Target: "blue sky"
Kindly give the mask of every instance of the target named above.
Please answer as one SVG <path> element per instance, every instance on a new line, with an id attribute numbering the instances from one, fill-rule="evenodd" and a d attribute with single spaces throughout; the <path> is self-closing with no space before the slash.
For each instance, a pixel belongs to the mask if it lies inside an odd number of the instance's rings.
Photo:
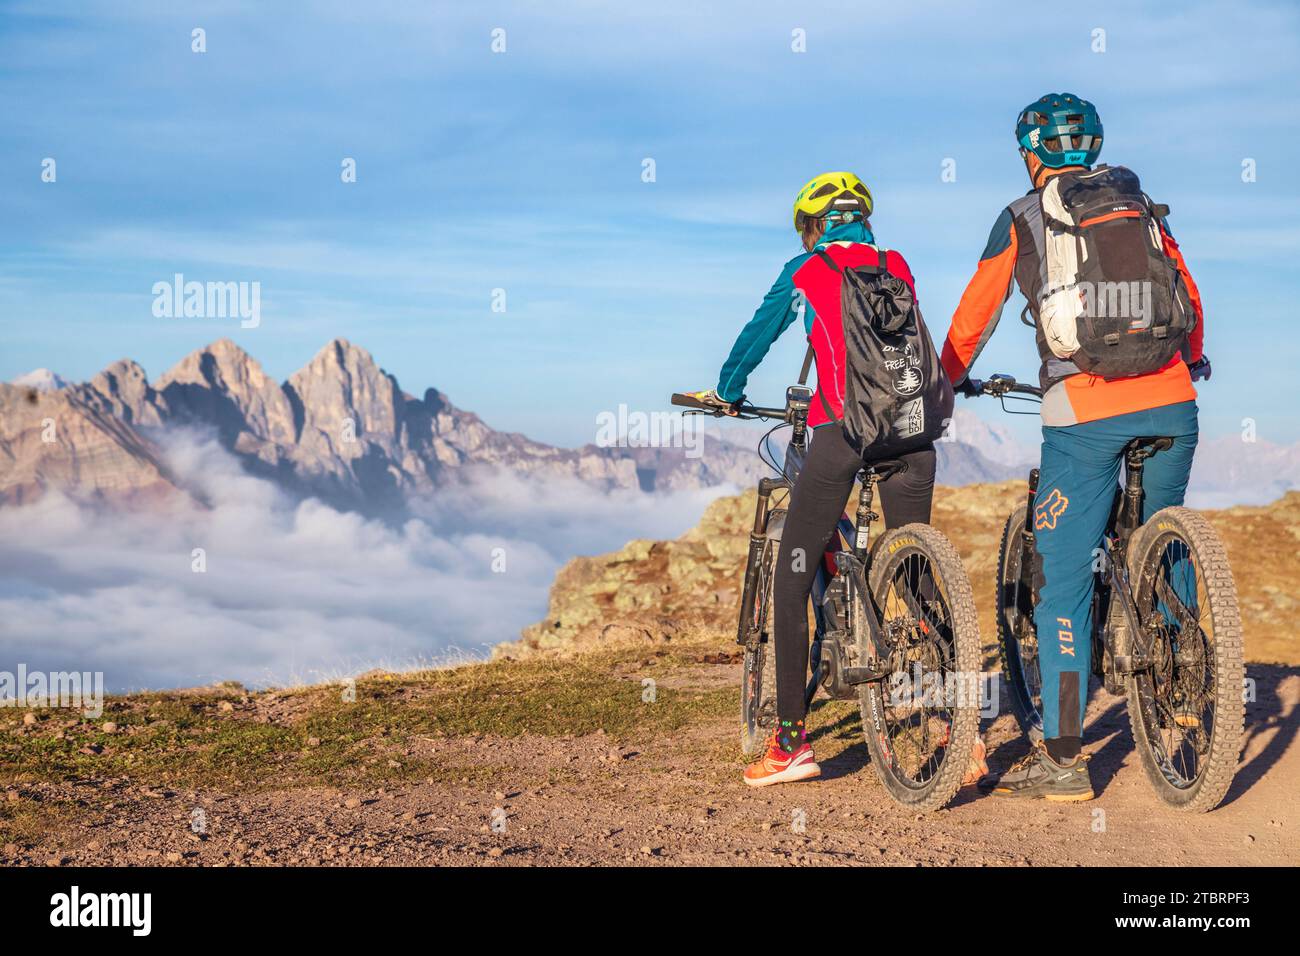
<path id="1" fill-rule="evenodd" d="M 712 385 L 733 339 L 796 246 L 789 207 L 800 184 L 822 169 L 854 168 L 876 192 L 876 234 L 910 259 L 931 330 L 940 337 L 1000 208 L 1027 188 L 1010 131 L 1019 108 L 1044 92 L 1069 89 L 1097 102 L 1107 129 L 1104 160 L 1137 169 L 1149 193 L 1172 207 L 1171 223 L 1203 292 L 1215 378 L 1202 393 L 1202 427 L 1212 435 L 1236 430 L 1251 416 L 1267 441 L 1300 440 L 1292 380 L 1300 361 L 1295 325 L 1300 199 L 1294 168 L 1300 156 L 1300 12 L 1293 3 L 1182 4 L 1088 3 L 1077 14 L 1040 4 L 912 3 L 896 11 L 858 3 L 627 4 L 61 2 L 0 4 L 0 257 L 0 380 L 42 365 L 78 380 L 127 355 L 157 377 L 194 347 L 230 335 L 283 379 L 337 335 L 362 344 L 415 395 L 433 385 L 495 426 L 566 445 L 593 440 L 597 413 L 621 404 L 662 409 L 671 390 Z M 262 325 L 242 330 L 235 319 L 155 319 L 150 288 L 178 272 L 201 281 L 260 281 Z M 1017 322 L 1014 305 L 976 371 L 1033 374 L 1032 334 Z M 803 344 L 792 329 L 748 389 L 757 400 L 775 400 L 796 371 Z M 342 158 L 356 158 L 358 182 L 340 182 Z M 206 29 L 207 53 L 191 53 L 192 28 Z M 57 182 L 40 181 L 43 158 L 57 160 Z M 792 30 L 806 30 L 807 53 L 791 52 Z M 1242 159 L 1255 159 L 1258 181 L 1242 183 Z M 506 313 L 491 311 L 492 289 L 506 289 Z M 492 29 L 505 29 L 506 53 L 491 52 Z M 957 182 L 940 181 L 946 158 L 957 160 Z M 1106 52 L 1092 52 L 1094 28 L 1106 30 Z M 656 161 L 656 182 L 641 181 L 644 158 Z"/>

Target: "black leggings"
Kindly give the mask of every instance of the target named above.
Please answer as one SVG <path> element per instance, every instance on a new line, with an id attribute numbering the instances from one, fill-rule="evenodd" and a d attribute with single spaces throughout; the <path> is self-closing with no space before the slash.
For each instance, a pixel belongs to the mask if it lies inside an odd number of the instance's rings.
<path id="1" fill-rule="evenodd" d="M 808 599 L 824 552 L 864 462 L 845 441 L 840 425 L 829 424 L 816 429 L 804 466 L 792 489 L 774 580 L 774 619 L 777 671 L 777 713 L 782 722 L 804 720 L 809 648 L 807 621 Z M 887 528 L 895 528 L 912 522 L 930 522 L 936 462 L 933 445 L 901 457 L 908 467 L 877 485 Z"/>

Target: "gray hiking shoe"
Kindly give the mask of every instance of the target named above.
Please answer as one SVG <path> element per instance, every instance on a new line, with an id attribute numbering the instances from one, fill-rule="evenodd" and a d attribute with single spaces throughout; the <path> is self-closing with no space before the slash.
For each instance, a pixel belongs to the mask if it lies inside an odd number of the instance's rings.
<path id="1" fill-rule="evenodd" d="M 1034 749 L 1005 773 L 982 784 L 982 788 L 991 791 L 994 795 L 1027 797 L 1058 801 L 1085 801 L 1093 799 L 1094 795 L 1087 766 L 1087 757 L 1081 753 L 1070 765 L 1057 764 L 1040 744 L 1035 744 Z"/>

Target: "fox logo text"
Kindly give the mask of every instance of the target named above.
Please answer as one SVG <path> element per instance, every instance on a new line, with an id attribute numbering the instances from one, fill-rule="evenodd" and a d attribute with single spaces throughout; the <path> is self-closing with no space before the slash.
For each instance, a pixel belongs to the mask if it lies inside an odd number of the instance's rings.
<path id="1" fill-rule="evenodd" d="M 1035 530 L 1047 530 L 1056 528 L 1058 517 L 1066 511 L 1069 501 L 1058 489 L 1053 488 L 1046 497 L 1035 509 Z"/>

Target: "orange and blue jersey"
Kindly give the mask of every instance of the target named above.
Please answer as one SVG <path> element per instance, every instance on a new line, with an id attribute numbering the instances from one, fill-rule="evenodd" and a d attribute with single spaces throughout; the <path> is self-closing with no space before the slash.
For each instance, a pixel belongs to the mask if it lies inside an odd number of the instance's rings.
<path id="1" fill-rule="evenodd" d="M 813 253 L 804 252 L 788 261 L 756 312 L 742 330 L 722 368 L 716 392 L 725 402 L 742 399 L 747 378 L 762 360 L 778 337 L 799 317 L 816 357 L 818 389 L 810 407 L 809 425 L 814 428 L 831 421 L 824 407 L 828 405 L 836 419 L 841 416 L 844 397 L 846 360 L 841 309 L 841 277 Z M 829 227 L 817 246 L 842 268 L 877 264 L 879 255 L 872 232 L 863 222 L 848 222 Z M 897 251 L 885 250 L 887 271 L 906 282 L 915 296 L 914 281 L 907 263 Z"/>
<path id="2" fill-rule="evenodd" d="M 1041 244 L 1043 229 L 1040 195 L 1036 189 L 1005 208 L 995 223 L 975 273 L 957 306 L 942 352 L 942 364 L 955 385 L 962 382 L 995 329 L 1002 310 L 1016 283 L 1029 301 L 1036 303 L 1044 272 Z M 1066 426 L 1193 400 L 1197 397 L 1186 363 L 1201 359 L 1204 323 L 1200 294 L 1166 222 L 1159 221 L 1164 249 L 1180 271 L 1198 320 L 1188 340 L 1188 356 L 1176 356 L 1159 371 L 1128 378 L 1110 380 L 1078 370 L 1073 364 L 1052 355 L 1039 331 L 1038 343 L 1043 365 L 1039 378 L 1046 391 L 1042 408 L 1043 425 Z"/>

